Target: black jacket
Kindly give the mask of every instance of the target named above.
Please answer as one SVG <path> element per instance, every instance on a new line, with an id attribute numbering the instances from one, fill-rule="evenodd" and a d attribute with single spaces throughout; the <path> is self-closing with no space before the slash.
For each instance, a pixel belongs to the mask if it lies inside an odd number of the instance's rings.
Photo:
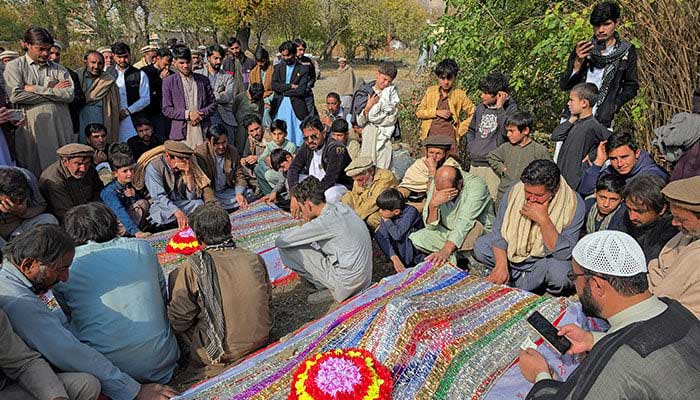
<path id="1" fill-rule="evenodd" d="M 311 78 L 309 68 L 297 62 L 294 66 L 290 83 L 286 85 L 286 69 L 287 65 L 284 63 L 280 63 L 274 67 L 271 85 L 274 95 L 271 105 L 271 115 L 276 116 L 279 107 L 284 97 L 290 97 L 291 102 L 295 115 L 299 120 L 303 120 L 309 113 L 308 109 L 305 102 L 309 82 Z M 298 88 L 292 88 L 292 84 L 298 85 Z"/>
<path id="2" fill-rule="evenodd" d="M 86 101 L 85 95 L 82 89 L 78 75 L 75 71 L 66 67 L 73 82 L 74 88 L 74 97 L 73 101 L 69 105 L 69 110 L 73 127 L 74 133 L 79 134 L 80 126 L 80 117 L 79 119 L 80 112 L 85 105 Z"/>
<path id="3" fill-rule="evenodd" d="M 162 114 L 162 85 L 163 81 L 160 75 L 160 71 L 152 63 L 140 69 L 147 75 L 149 81 L 150 101 L 149 106 L 144 109 L 144 112 L 151 116 Z"/>
<path id="4" fill-rule="evenodd" d="M 625 104 L 636 96 L 639 86 L 637 68 L 637 56 L 635 46 L 631 45 L 627 56 L 620 61 L 619 66 L 613 79 L 610 84 L 610 88 L 605 100 L 597 110 L 595 115 L 597 120 L 606 127 L 610 127 L 615 115 L 621 108 Z M 570 55 L 566 72 L 561 75 L 560 82 L 561 89 L 568 92 L 577 84 L 586 82 L 588 71 L 591 63 L 586 58 L 578 72 L 572 75 L 574 63 L 576 58 L 576 53 L 574 50 Z M 568 107 L 564 107 L 563 116 L 568 119 L 570 115 Z"/>
<path id="5" fill-rule="evenodd" d="M 327 138 L 322 151 L 322 166 L 326 173 L 325 176 L 321 181 L 321 185 L 324 191 L 332 187 L 336 184 L 341 184 L 350 189 L 353 183 L 352 179 L 346 175 L 345 169 L 349 164 L 351 160 L 347 152 L 345 145 L 332 139 Z M 304 143 L 299 149 L 291 164 L 287 173 L 288 182 L 290 190 L 298 183 L 300 174 L 309 174 L 309 170 L 313 157 L 313 151 Z"/>

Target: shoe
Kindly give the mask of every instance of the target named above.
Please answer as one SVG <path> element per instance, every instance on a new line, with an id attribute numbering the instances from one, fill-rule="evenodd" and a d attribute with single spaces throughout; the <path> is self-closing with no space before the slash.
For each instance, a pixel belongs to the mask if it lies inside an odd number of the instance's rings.
<path id="1" fill-rule="evenodd" d="M 307 302 L 310 304 L 320 304 L 329 302 L 334 301 L 332 294 L 329 289 L 324 289 L 310 294 L 307 298 Z"/>

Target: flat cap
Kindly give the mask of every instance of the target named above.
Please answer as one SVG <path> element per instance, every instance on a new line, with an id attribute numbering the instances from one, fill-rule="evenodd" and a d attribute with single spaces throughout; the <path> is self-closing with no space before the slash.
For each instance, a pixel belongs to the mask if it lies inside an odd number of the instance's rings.
<path id="1" fill-rule="evenodd" d="M 183 157 L 187 157 L 191 156 L 194 152 L 191 148 L 187 146 L 184 142 L 180 141 L 171 140 L 167 140 L 164 144 L 165 149 L 167 153 L 174 156 Z"/>
<path id="2" fill-rule="evenodd" d="M 108 52 L 112 52 L 112 51 L 110 46 L 104 46 L 97 48 L 97 50 L 96 51 L 102 54 L 103 53 Z"/>
<path id="3" fill-rule="evenodd" d="M 204 54 L 204 52 L 198 48 L 192 48 L 194 49 L 190 49 L 191 54 L 197 54 L 201 56 L 205 55 Z"/>
<path id="4" fill-rule="evenodd" d="M 12 59 L 19 57 L 19 55 L 17 52 L 9 50 L 5 50 L 7 51 L 0 52 L 0 59 L 10 58 L 14 58 Z"/>
<path id="5" fill-rule="evenodd" d="M 66 47 L 65 46 L 60 40 L 54 40 L 53 46 L 57 47 L 62 50 Z"/>
<path id="6" fill-rule="evenodd" d="M 700 212 L 700 176 L 696 176 L 688 178 L 674 181 L 667 184 L 662 191 L 662 193 L 669 201 L 672 205 L 695 212 Z"/>
<path id="7" fill-rule="evenodd" d="M 455 138 L 445 135 L 435 135 L 429 136 L 423 141 L 423 147 L 451 147 L 455 142 Z"/>
<path id="8" fill-rule="evenodd" d="M 340 57 L 340 59 L 339 57 L 337 61 L 338 63 L 343 62 L 347 62 L 347 59 L 343 57 Z"/>
<path id="9" fill-rule="evenodd" d="M 345 169 L 346 174 L 351 177 L 358 175 L 365 171 L 374 165 L 371 158 L 366 156 L 359 156 L 352 160 L 352 161 Z"/>
<path id="10" fill-rule="evenodd" d="M 94 157 L 95 149 L 87 145 L 78 143 L 73 143 L 61 147 L 57 149 L 56 153 L 59 157 L 64 158 Z"/>
<path id="11" fill-rule="evenodd" d="M 140 51 L 142 54 L 150 51 L 157 51 L 158 49 L 156 46 L 152 45 L 146 45 L 140 49 Z"/>

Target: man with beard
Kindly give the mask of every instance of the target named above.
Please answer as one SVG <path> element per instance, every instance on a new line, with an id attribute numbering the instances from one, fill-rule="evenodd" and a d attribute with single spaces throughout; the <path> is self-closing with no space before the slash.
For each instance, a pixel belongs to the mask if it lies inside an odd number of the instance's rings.
<path id="1" fill-rule="evenodd" d="M 235 115 L 236 111 L 233 107 L 234 94 L 233 90 L 234 80 L 231 75 L 226 74 L 221 67 L 224 55 L 224 51 L 219 45 L 212 45 L 207 48 L 206 55 L 206 63 L 202 69 L 195 70 L 195 73 L 201 74 L 208 78 L 213 91 L 217 106 L 211 117 L 212 126 L 216 125 L 220 125 L 226 129 L 228 139 L 232 144 L 235 137 L 237 123 L 242 122 L 237 120 Z"/>
<path id="2" fill-rule="evenodd" d="M 3 264 L 0 270 L 0 306 L 10 319 L 14 330 L 28 345 L 42 355 L 52 366 L 61 371 L 83 373 L 75 377 L 86 392 L 100 392 L 99 385 L 104 394 L 115 400 L 156 400 L 169 399 L 177 394 L 170 387 L 156 384 L 141 384 L 122 371 L 91 346 L 78 340 L 68 328 L 69 323 L 51 290 L 59 281 L 66 282 L 69 278 L 69 270 L 75 254 L 75 246 L 72 238 L 62 229 L 54 225 L 39 225 L 22 234 L 5 247 Z M 94 375 L 100 385 L 96 384 L 86 373 Z M 76 397 L 81 399 L 94 397 Z"/>
<path id="3" fill-rule="evenodd" d="M 193 70 L 198 70 L 203 68 L 204 67 L 203 62 L 204 52 L 198 48 L 196 49 L 191 49 L 192 59 Z"/>
<path id="4" fill-rule="evenodd" d="M 700 321 L 675 300 L 658 297 L 649 292 L 646 262 L 641 247 L 627 234 L 616 231 L 599 231 L 586 236 L 575 246 L 569 276 L 574 282 L 585 314 L 607 320 L 610 326 L 606 333 L 591 333 L 573 324 L 562 326 L 557 334 L 568 337 L 572 344 L 568 354 L 581 354 L 590 352 L 565 382 L 557 381 L 543 356 L 533 349 L 520 351 L 519 366 L 524 378 L 535 384 L 526 397 L 527 400 L 563 399 L 695 399 L 700 393 L 700 356 L 697 348 L 700 338 Z"/>
<path id="5" fill-rule="evenodd" d="M 234 81 L 233 90 L 233 94 L 236 95 L 244 91 L 249 83 L 249 73 L 255 66 L 255 61 L 246 57 L 242 49 L 241 43 L 237 37 L 230 37 L 227 42 L 228 50 L 228 54 L 223 61 L 222 66 L 223 70 L 227 72 L 227 74 L 231 75 Z"/>
<path id="6" fill-rule="evenodd" d="M 105 125 L 108 141 L 112 143 L 118 142 L 119 138 L 120 115 L 119 111 L 120 103 L 119 89 L 113 76 L 103 71 L 104 65 L 104 56 L 96 51 L 88 51 L 84 57 L 85 66 L 80 68 L 75 72 L 78 74 L 79 84 L 85 94 L 86 105 L 81 109 L 79 116 L 80 122 L 80 143 L 86 140 L 84 133 L 85 129 L 89 124 L 97 123 Z"/>
<path id="7" fill-rule="evenodd" d="M 178 73 L 170 76 L 163 81 L 163 100 L 162 111 L 164 116 L 170 119 L 171 125 L 169 136 L 170 140 L 183 140 L 192 149 L 205 141 L 204 136 L 211 123 L 211 116 L 215 111 L 217 106 L 212 88 L 209 79 L 199 74 L 193 74 L 190 50 L 183 46 L 173 48 L 173 59 Z"/>
<path id="8" fill-rule="evenodd" d="M 414 162 L 407 170 L 398 188 L 406 198 L 409 204 L 415 207 L 419 212 L 423 211 L 430 183 L 434 179 L 437 169 L 445 165 L 461 168 L 458 162 L 454 158 L 446 156 L 454 141 L 453 138 L 443 135 L 434 135 L 426 138 L 422 144 L 425 149 L 424 156 Z"/>
<path id="9" fill-rule="evenodd" d="M 288 41 L 279 46 L 279 50 L 282 55 L 284 62 L 278 64 L 274 67 L 271 85 L 274 92 L 274 96 L 271 106 L 271 115 L 273 119 L 280 119 L 286 122 L 288 129 L 288 139 L 299 147 L 302 143 L 302 134 L 298 128 L 300 124 L 310 113 L 306 103 L 307 89 L 311 77 L 311 73 L 308 67 L 298 62 L 296 57 L 297 51 L 297 46 L 294 42 Z"/>
<path id="10" fill-rule="evenodd" d="M 163 80 L 174 73 L 171 69 L 172 59 L 172 54 L 170 50 L 166 48 L 162 48 L 157 50 L 154 63 L 146 66 L 141 69 L 148 76 L 150 91 L 150 103 L 147 109 L 148 118 L 151 122 L 154 133 L 162 140 L 169 134 L 170 128 L 169 120 L 162 115 L 162 90 Z M 137 158 L 139 156 L 133 155 Z"/>
<path id="11" fill-rule="evenodd" d="M 509 284 L 515 287 L 535 293 L 548 292 L 555 295 L 564 295 L 574 286 L 567 276 L 570 263 L 571 251 L 579 238 L 581 229 L 585 219 L 585 205 L 583 199 L 561 178 L 560 170 L 552 160 L 535 160 L 525 168 L 518 183 L 513 186 L 501 200 L 492 232 L 477 239 L 474 250 L 474 259 L 492 269 L 486 280 L 496 284 Z"/>
<path id="12" fill-rule="evenodd" d="M 148 119 L 143 118 L 133 121 L 137 131 L 137 136 L 130 138 L 127 142 L 135 161 L 138 161 L 142 154 L 148 151 L 163 144 L 163 140 L 157 136 L 154 135 L 154 131 L 152 123 Z"/>
<path id="13" fill-rule="evenodd" d="M 700 258 L 700 217 L 700 177 L 693 177 L 671 182 L 661 191 L 670 203 L 670 210 L 673 217 L 672 223 L 681 231 L 665 245 L 659 254 L 658 259 L 649 261 L 649 277 L 650 291 L 659 296 L 667 296 L 678 301 L 694 313 L 696 317 L 700 316 L 700 270 L 697 266 Z"/>
<path id="14" fill-rule="evenodd" d="M 345 169 L 346 175 L 352 178 L 354 182 L 351 191 L 344 194 L 341 201 L 355 210 L 358 215 L 369 227 L 371 231 L 375 231 L 378 227 L 381 220 L 379 209 L 376 202 L 378 196 L 386 189 L 394 187 L 399 183 L 391 171 L 375 167 L 370 157 L 360 156 L 351 162 Z"/>
<path id="15" fill-rule="evenodd" d="M 41 192 L 47 200 L 50 211 L 61 221 L 68 210 L 75 206 L 100 200 L 100 193 L 103 188 L 103 184 L 98 175 L 93 162 L 95 151 L 92 147 L 82 144 L 70 144 L 57 149 L 59 160 L 52 164 L 41 174 L 39 182 Z"/>
<path id="16" fill-rule="evenodd" d="M 134 64 L 134 68 L 141 69 L 149 65 L 153 64 L 156 58 L 158 48 L 153 45 L 148 45 L 141 48 L 140 51 L 143 57 L 139 61 Z"/>
<path id="17" fill-rule="evenodd" d="M 73 101 L 69 104 L 69 108 L 74 134 L 78 135 L 80 131 L 80 123 L 79 116 L 82 108 L 85 106 L 86 102 L 85 95 L 81 87 L 78 74 L 70 68 L 65 67 L 69 73 L 74 87 L 74 96 Z M 64 47 L 63 43 L 57 40 L 55 40 L 53 45 L 50 50 L 49 60 L 57 64 L 61 64 L 61 53 Z"/>
<path id="18" fill-rule="evenodd" d="M 113 58 L 113 54 L 110 46 L 102 46 L 104 47 L 100 47 L 96 50 L 104 57 L 104 71 L 106 71 L 112 67 L 114 63 Z"/>
<path id="19" fill-rule="evenodd" d="M 560 85 L 561 89 L 568 92 L 577 84 L 589 82 L 595 84 L 599 91 L 597 101 L 593 105 L 595 119 L 609 129 L 614 119 L 615 114 L 628 102 L 636 96 L 639 86 L 637 75 L 637 56 L 635 46 L 630 42 L 622 41 L 616 30 L 620 23 L 620 8 L 615 2 L 607 1 L 595 6 L 590 16 L 589 20 L 595 34 L 592 39 L 579 41 L 569 57 L 567 69 L 561 76 Z M 563 118 L 569 119 L 569 109 L 565 107 Z"/>
<path id="20" fill-rule="evenodd" d="M 130 63 L 131 58 L 129 46 L 122 42 L 117 42 L 112 45 L 114 64 L 107 72 L 114 77 L 119 91 L 120 100 L 119 113 L 120 122 L 119 133 L 119 142 L 125 142 L 130 138 L 136 135 L 136 131 L 132 120 L 138 117 L 145 116 L 145 111 L 150 103 L 150 89 L 148 77 L 144 72 L 132 66 Z"/>
<path id="21" fill-rule="evenodd" d="M 647 260 L 656 259 L 665 244 L 678 233 L 678 229 L 672 224 L 672 216 L 669 210 L 668 202 L 662 193 L 665 183 L 660 177 L 652 175 L 641 175 L 627 182 L 622 192 L 627 211 L 622 230 L 634 238 L 641 245 Z"/>

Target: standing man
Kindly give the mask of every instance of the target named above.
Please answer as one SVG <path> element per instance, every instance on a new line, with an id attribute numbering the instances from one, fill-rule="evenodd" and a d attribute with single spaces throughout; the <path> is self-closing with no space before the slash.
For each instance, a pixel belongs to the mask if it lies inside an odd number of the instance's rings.
<path id="1" fill-rule="evenodd" d="M 154 63 L 157 55 L 158 48 L 153 45 L 146 45 L 140 49 L 141 55 L 142 53 L 142 58 L 138 62 L 134 64 L 134 68 L 141 69 L 145 67 Z"/>
<path id="2" fill-rule="evenodd" d="M 25 33 L 22 44 L 27 50 L 26 55 L 9 62 L 5 68 L 4 75 L 9 101 L 19 108 L 24 110 L 26 120 L 24 127 L 19 127 L 15 133 L 15 151 L 18 165 L 28 169 L 38 177 L 45 168 L 57 160 L 56 151 L 59 147 L 75 142 L 76 138 L 73 132 L 68 105 L 74 100 L 74 86 L 69 73 L 65 68 L 49 60 L 49 54 L 55 40 L 45 28 L 31 27 Z"/>
<path id="3" fill-rule="evenodd" d="M 288 139 L 299 147 L 302 142 L 302 135 L 298 128 L 301 122 L 310 114 L 306 102 L 306 89 L 311 78 L 311 72 L 308 67 L 298 62 L 296 57 L 297 51 L 297 46 L 294 42 L 288 41 L 278 47 L 284 62 L 275 66 L 272 79 L 272 88 L 275 93 L 271 106 L 271 114 L 274 119 L 280 119 L 286 122 L 288 129 Z"/>
<path id="4" fill-rule="evenodd" d="M 616 29 L 620 24 L 620 6 L 610 1 L 606 1 L 595 6 L 589 19 L 594 35 L 592 39 L 579 41 L 569 57 L 567 69 L 561 77 L 560 85 L 561 89 L 568 92 L 577 84 L 586 82 L 595 84 L 598 88 L 599 94 L 596 102 L 593 106 L 595 119 L 607 128 L 611 128 L 616 113 L 628 102 L 636 96 L 639 86 L 637 74 L 637 56 L 635 46 L 630 42 L 622 41 Z M 569 119 L 569 110 L 565 107 L 564 117 Z"/>
<path id="5" fill-rule="evenodd" d="M 177 47 L 173 49 L 174 63 L 178 73 L 165 79 L 163 83 L 163 114 L 172 121 L 169 138 L 173 140 L 184 140 L 188 147 L 192 149 L 205 142 L 204 136 L 210 125 L 210 119 L 217 106 L 210 82 L 208 78 L 199 74 L 194 74 L 192 68 L 191 54 L 189 49 L 185 47 Z"/>
<path id="6" fill-rule="evenodd" d="M 120 100 L 120 108 L 119 112 L 120 118 L 119 142 L 125 142 L 130 138 L 137 135 L 132 119 L 145 115 L 145 110 L 150 103 L 150 90 L 148 78 L 144 72 L 130 65 L 130 49 L 128 45 L 122 42 L 117 42 L 112 45 L 112 49 L 115 65 L 107 71 L 116 79 L 117 88 L 119 88 Z"/>
<path id="7" fill-rule="evenodd" d="M 228 54 L 223 61 L 222 68 L 230 75 L 232 75 L 234 81 L 233 94 L 236 95 L 245 90 L 249 82 L 249 73 L 255 66 L 255 61 L 247 58 L 242 50 L 241 42 L 235 37 L 229 37 L 227 42 L 228 50 Z M 246 75 L 246 68 L 248 72 Z"/>
<path id="8" fill-rule="evenodd" d="M 237 121 L 235 114 L 236 110 L 233 108 L 234 92 L 234 80 L 232 76 L 227 74 L 221 68 L 224 57 L 224 50 L 218 45 L 212 45 L 207 48 L 206 53 L 206 63 L 202 69 L 195 70 L 195 73 L 201 74 L 208 78 L 213 91 L 217 106 L 211 117 L 211 126 L 220 125 L 226 129 L 228 140 L 233 143 L 238 122 L 242 123 L 244 121 Z"/>
<path id="9" fill-rule="evenodd" d="M 354 70 L 347 62 L 346 58 L 340 57 L 338 60 L 338 72 L 336 80 L 336 92 L 340 94 L 341 102 L 341 107 L 350 112 L 352 104 L 352 100 L 356 84 L 356 79 Z"/>
<path id="10" fill-rule="evenodd" d="M 150 91 L 150 97 L 151 101 L 147 110 L 148 117 L 153 127 L 155 133 L 162 141 L 169 134 L 170 128 L 169 120 L 162 115 L 162 85 L 164 79 L 173 74 L 171 69 L 172 59 L 172 54 L 170 50 L 166 48 L 162 48 L 157 50 L 154 63 L 146 66 L 141 69 L 148 76 Z"/>
<path id="11" fill-rule="evenodd" d="M 103 71 L 104 57 L 98 51 L 90 51 L 84 56 L 85 66 L 77 69 L 79 84 L 85 94 L 86 103 L 80 113 L 80 142 L 84 143 L 86 139 L 84 133 L 85 127 L 90 124 L 97 123 L 104 125 L 107 133 L 107 139 L 109 143 L 117 143 L 119 139 L 119 128 L 120 122 L 119 106 L 120 102 L 119 89 L 113 76 Z"/>
<path id="12" fill-rule="evenodd" d="M 79 115 L 81 110 L 85 105 L 85 95 L 80 85 L 78 74 L 74 71 L 67 67 L 64 68 L 69 72 L 74 88 L 74 96 L 73 100 L 69 105 L 70 114 L 73 127 L 73 133 L 78 135 L 80 131 L 80 126 Z M 55 40 L 53 45 L 50 51 L 49 60 L 57 64 L 61 64 L 61 53 L 64 46 L 62 42 Z"/>
<path id="13" fill-rule="evenodd" d="M 97 49 L 98 52 L 103 55 L 105 62 L 104 70 L 106 71 L 110 69 L 114 64 L 113 58 L 113 54 L 110 46 L 104 46 Z"/>
<path id="14" fill-rule="evenodd" d="M 305 53 L 307 46 L 306 42 L 302 38 L 298 38 L 293 41 L 297 46 L 297 53 L 296 51 L 297 62 L 303 65 L 309 69 L 310 78 L 306 88 L 305 103 L 306 103 L 309 114 L 317 114 L 317 112 L 314 101 L 313 89 L 317 78 L 317 72 L 314 64 L 310 57 L 306 56 Z"/>

